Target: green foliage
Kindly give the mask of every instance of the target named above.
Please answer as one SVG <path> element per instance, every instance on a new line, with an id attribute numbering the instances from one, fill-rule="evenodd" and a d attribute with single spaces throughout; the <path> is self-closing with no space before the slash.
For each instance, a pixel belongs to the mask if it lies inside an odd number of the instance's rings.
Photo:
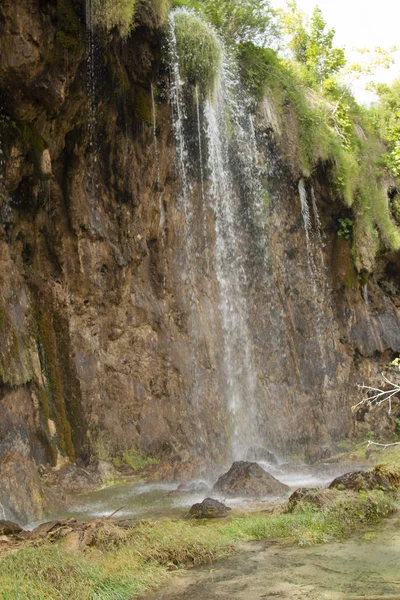
<path id="1" fill-rule="evenodd" d="M 342 238 L 346 240 L 351 240 L 352 236 L 353 222 L 353 220 L 348 218 L 342 218 L 344 219 L 339 218 L 338 220 L 339 224 L 339 228 L 337 234 L 339 238 Z"/>
<path id="2" fill-rule="evenodd" d="M 271 76 L 279 70 L 279 60 L 276 52 L 269 48 L 259 47 L 250 41 L 242 43 L 238 47 L 237 52 L 240 68 L 249 91 L 253 98 L 258 101 L 262 99 L 265 95 L 266 87 Z"/>
<path id="3" fill-rule="evenodd" d="M 198 10 L 219 32 L 229 46 L 235 46 L 250 41 L 260 46 L 270 45 L 276 41 L 279 36 L 279 27 L 277 23 L 275 11 L 271 7 L 269 0 L 175 0 L 173 6 L 184 6 Z"/>
<path id="4" fill-rule="evenodd" d="M 290 38 L 288 44 L 292 51 L 296 61 L 303 63 L 306 67 L 314 76 L 318 84 L 322 87 L 324 81 L 336 74 L 346 63 L 344 51 L 342 48 L 333 48 L 333 40 L 335 33 L 334 29 L 326 29 L 326 23 L 323 17 L 322 12 L 318 7 L 314 9 L 310 23 L 308 24 L 304 15 L 298 8 L 295 0 L 288 2 L 287 11 L 281 11 L 283 28 L 285 32 Z"/>
<path id="5" fill-rule="evenodd" d="M 151 124 L 153 119 L 152 110 L 152 103 L 150 91 L 146 91 L 142 88 L 136 88 L 135 91 L 133 103 L 133 110 L 136 121 L 140 121 Z"/>
<path id="6" fill-rule="evenodd" d="M 45 374 L 47 382 L 46 388 L 41 396 L 42 404 L 44 415 L 48 417 L 50 413 L 49 400 L 51 400 L 52 408 L 51 415 L 57 426 L 58 444 L 61 450 L 69 457 L 71 461 L 75 461 L 75 452 L 72 437 L 71 427 L 67 415 L 64 398 L 64 389 L 56 340 L 50 315 L 43 312 L 37 315 L 37 338 L 39 353 L 43 371 Z"/>
<path id="7" fill-rule="evenodd" d="M 112 461 L 116 468 L 120 468 L 124 465 L 128 466 L 132 469 L 136 471 L 140 471 L 145 469 L 151 466 L 159 463 L 159 460 L 153 458 L 148 456 L 144 456 L 134 450 L 123 452 L 122 457 L 115 457 Z"/>
<path id="8" fill-rule="evenodd" d="M 167 19 L 170 6 L 170 0 L 149 0 L 151 8 L 153 12 L 157 26 L 160 27 L 164 25 Z"/>
<path id="9" fill-rule="evenodd" d="M 380 102 L 371 110 L 371 116 L 377 129 L 387 144 L 388 151 L 384 157 L 384 163 L 394 176 L 400 178 L 400 79 L 397 79 L 391 86 L 385 85 L 374 86 L 380 98 Z"/>
<path id="10" fill-rule="evenodd" d="M 81 45 L 82 39 L 82 30 L 77 16 L 70 0 L 57 0 L 57 17 L 58 21 L 57 25 L 56 42 L 70 53 L 74 53 L 78 51 Z"/>
<path id="11" fill-rule="evenodd" d="M 222 55 L 221 45 L 215 32 L 203 19 L 195 14 L 184 11 L 179 11 L 175 13 L 174 20 L 175 32 L 180 62 L 181 74 L 188 82 L 194 85 L 199 84 L 200 90 L 204 93 L 209 92 L 212 88 L 221 63 Z"/>
<path id="12" fill-rule="evenodd" d="M 104 27 L 108 32 L 117 27 L 122 37 L 129 34 L 130 31 L 133 26 L 133 21 L 136 5 L 136 0 L 93 0 L 94 24 Z"/>
<path id="13" fill-rule="evenodd" d="M 398 357 L 386 364 L 386 368 L 387 370 L 396 371 L 400 371 L 400 357 Z"/>

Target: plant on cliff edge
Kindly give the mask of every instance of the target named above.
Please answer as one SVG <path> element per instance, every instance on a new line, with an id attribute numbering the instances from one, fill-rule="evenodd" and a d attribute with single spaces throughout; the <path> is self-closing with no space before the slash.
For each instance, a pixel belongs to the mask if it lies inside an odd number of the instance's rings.
<path id="1" fill-rule="evenodd" d="M 206 93 L 211 90 L 220 66 L 222 58 L 222 52 L 221 45 L 215 32 L 212 27 L 205 22 L 199 15 L 182 10 L 178 10 L 174 15 L 173 21 L 177 44 L 181 74 L 187 81 L 193 84 L 199 84 L 201 90 Z"/>
<path id="2" fill-rule="evenodd" d="M 106 28 L 107 32 L 117 27 L 122 36 L 126 36 L 130 31 L 133 24 L 133 20 L 136 4 L 136 0 L 93 0 L 93 19 L 95 24 Z"/>

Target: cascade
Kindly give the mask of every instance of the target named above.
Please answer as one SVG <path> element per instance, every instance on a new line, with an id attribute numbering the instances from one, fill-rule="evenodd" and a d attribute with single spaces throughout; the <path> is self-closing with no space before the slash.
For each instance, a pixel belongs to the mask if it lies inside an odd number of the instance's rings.
<path id="1" fill-rule="evenodd" d="M 316 312 L 315 326 L 322 364 L 325 371 L 328 354 L 328 346 L 327 341 L 331 336 L 325 327 L 324 306 L 330 305 L 330 295 L 326 287 L 326 273 L 325 264 L 322 247 L 322 241 L 321 224 L 318 212 L 314 190 L 311 191 L 311 203 L 314 220 L 314 228 L 313 226 L 304 179 L 299 179 L 298 188 L 301 206 L 301 210 L 306 240 L 307 261 Z M 319 265 L 314 258 L 314 244 L 313 235 L 315 229 L 318 242 L 317 250 L 319 258 Z"/>
<path id="2" fill-rule="evenodd" d="M 207 201 L 214 216 L 215 240 L 207 239 L 207 229 L 203 228 L 206 238 L 203 242 L 206 247 L 214 242 L 215 272 L 219 290 L 219 317 L 223 334 L 222 362 L 219 366 L 224 375 L 224 387 L 223 392 L 231 425 L 230 437 L 231 457 L 235 459 L 243 458 L 247 447 L 261 442 L 258 426 L 257 381 L 254 363 L 254 350 L 248 323 L 248 283 L 246 275 L 246 242 L 243 232 L 257 222 L 261 229 L 266 217 L 258 164 L 254 130 L 248 107 L 241 96 L 239 80 L 233 64 L 219 40 L 222 58 L 212 94 L 208 94 L 201 108 L 199 103 L 200 91 L 197 85 L 193 90 L 196 106 L 198 146 L 198 155 L 193 161 L 200 160 L 200 169 L 194 169 L 187 155 L 190 137 L 185 128 L 186 110 L 184 101 L 189 85 L 182 80 L 175 28 L 175 16 L 187 11 L 179 9 L 170 14 L 169 56 L 171 77 L 170 95 L 177 152 L 177 165 L 181 181 L 182 196 L 187 228 L 190 232 L 193 211 L 191 190 L 200 183 L 203 212 Z M 203 155 L 209 184 L 205 190 L 203 170 Z M 201 147 L 202 133 L 207 141 L 206 148 Z M 262 240 L 264 253 L 267 244 Z M 237 160 L 233 160 L 232 146 Z M 200 173 L 200 182 L 194 180 Z M 204 119 L 201 124 L 201 111 Z"/>
<path id="3" fill-rule="evenodd" d="M 153 130 L 153 135 L 154 147 L 156 166 L 156 188 L 158 189 L 160 186 L 160 163 L 158 143 L 157 136 L 157 128 L 156 109 L 154 93 L 154 87 L 152 82 L 151 84 L 151 92 L 152 108 Z"/>
<path id="4" fill-rule="evenodd" d="M 86 28 L 87 76 L 88 115 L 88 136 L 89 140 L 88 155 L 88 186 L 93 197 L 96 191 L 96 177 L 95 172 L 97 164 L 98 152 L 96 144 L 96 51 L 96 46 L 94 28 L 94 11 L 93 0 L 86 0 L 85 9 L 86 22 L 87 26 Z"/>

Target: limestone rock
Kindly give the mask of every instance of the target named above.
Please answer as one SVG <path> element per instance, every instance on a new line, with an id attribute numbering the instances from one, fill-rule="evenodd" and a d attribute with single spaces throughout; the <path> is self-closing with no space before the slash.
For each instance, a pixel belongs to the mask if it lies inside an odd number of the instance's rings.
<path id="1" fill-rule="evenodd" d="M 289 489 L 289 487 L 280 482 L 254 462 L 239 461 L 234 463 L 228 472 L 221 476 L 213 487 L 213 492 L 226 497 L 249 497 L 258 498 L 266 496 L 280 496 L 286 493 Z"/>
<path id="2" fill-rule="evenodd" d="M 188 514 L 193 518 L 202 519 L 219 518 L 226 517 L 231 509 L 222 503 L 214 499 L 210 498 L 207 498 L 200 503 L 197 503 L 192 506 Z"/>
<path id="3" fill-rule="evenodd" d="M 340 476 L 334 479 L 329 486 L 330 489 L 361 491 L 367 491 L 375 489 L 381 489 L 387 491 L 400 487 L 400 471 L 388 465 L 379 465 L 369 471 L 353 471 Z"/>
<path id="4" fill-rule="evenodd" d="M 0 535 L 6 536 L 21 533 L 22 529 L 19 525 L 13 522 L 5 520 L 0 520 Z"/>

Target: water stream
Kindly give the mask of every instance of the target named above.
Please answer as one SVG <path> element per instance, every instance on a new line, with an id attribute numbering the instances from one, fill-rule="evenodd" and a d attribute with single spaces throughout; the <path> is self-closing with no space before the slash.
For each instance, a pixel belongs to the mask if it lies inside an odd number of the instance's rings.
<path id="1" fill-rule="evenodd" d="M 180 62 L 175 30 L 175 18 L 182 10 L 170 13 L 169 60 L 171 76 L 171 100 L 173 123 L 177 149 L 177 165 L 181 181 L 182 204 L 186 220 L 189 254 L 193 246 L 208 248 L 214 243 L 215 272 L 219 290 L 219 317 L 223 333 L 222 363 L 219 367 L 224 376 L 224 394 L 231 423 L 229 444 L 232 458 L 242 458 L 247 447 L 261 442 L 257 422 L 257 386 L 251 337 L 247 320 L 249 313 L 247 303 L 246 249 L 242 231 L 250 219 L 262 223 L 264 213 L 253 123 L 247 107 L 239 91 L 240 85 L 234 64 L 220 42 L 222 61 L 212 94 L 201 102 L 198 85 L 193 90 L 196 108 L 198 155 L 189 160 L 190 133 L 185 126 L 187 110 L 184 99 L 189 95 L 187 87 L 180 74 Z M 204 240 L 193 240 L 194 230 L 192 223 L 195 199 L 190 193 L 195 187 L 199 187 L 204 225 L 203 230 Z M 214 216 L 214 235 L 209 240 L 205 213 L 209 207 Z M 232 161 L 232 145 L 238 160 L 236 164 Z M 209 186 L 205 191 L 205 169 Z M 247 205 L 242 203 L 245 195 Z M 265 239 L 262 248 L 266 250 Z M 201 143 L 206 139 L 206 147 Z"/>

